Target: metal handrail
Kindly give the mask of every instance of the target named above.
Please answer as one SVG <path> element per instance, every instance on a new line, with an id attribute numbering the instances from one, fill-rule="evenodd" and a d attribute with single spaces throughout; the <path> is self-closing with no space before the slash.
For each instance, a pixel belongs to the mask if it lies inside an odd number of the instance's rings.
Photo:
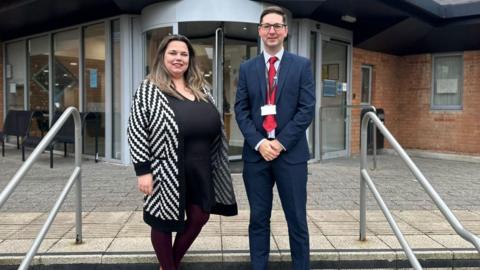
<path id="1" fill-rule="evenodd" d="M 0 208 L 1 208 L 21 181 L 25 175 L 37 160 L 41 153 L 46 149 L 67 120 L 71 115 L 74 119 L 75 129 L 75 168 L 55 204 L 50 212 L 48 217 L 27 254 L 18 268 L 20 270 L 26 270 L 35 256 L 51 225 L 72 186 L 76 181 L 76 244 L 82 243 L 82 225 L 81 214 L 82 210 L 81 201 L 81 167 L 82 163 L 81 154 L 82 145 L 81 134 L 81 120 L 80 115 L 77 109 L 69 106 L 45 136 L 9 182 L 5 188 L 0 194 Z"/>
<path id="2" fill-rule="evenodd" d="M 395 222 L 391 214 L 375 187 L 373 182 L 368 174 L 367 167 L 367 136 L 368 118 L 373 122 L 405 163 L 420 183 L 450 224 L 459 235 L 467 241 L 471 242 L 480 253 L 480 238 L 464 228 L 459 221 L 422 173 L 404 150 L 393 136 L 383 124 L 374 112 L 368 112 L 363 116 L 361 127 L 361 175 L 360 198 L 360 240 L 365 240 L 366 234 L 366 188 L 365 184 L 367 184 L 371 190 L 395 233 L 409 260 L 415 269 L 422 269 L 409 246 Z"/>
<path id="3" fill-rule="evenodd" d="M 321 106 L 320 109 L 320 119 L 323 119 L 323 109 L 336 108 L 345 108 L 349 109 L 354 108 L 369 108 L 373 110 L 376 114 L 377 110 L 376 107 L 372 105 L 366 104 L 354 104 L 350 105 L 339 105 Z M 376 126 L 372 124 L 373 140 L 373 167 L 370 169 L 374 171 L 377 167 L 377 145 Z M 322 143 L 322 133 L 320 133 L 320 143 Z"/>

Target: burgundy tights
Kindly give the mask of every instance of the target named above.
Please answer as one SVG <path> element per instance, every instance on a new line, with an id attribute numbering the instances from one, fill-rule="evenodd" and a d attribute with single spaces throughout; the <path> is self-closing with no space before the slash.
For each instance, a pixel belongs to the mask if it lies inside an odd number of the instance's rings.
<path id="1" fill-rule="evenodd" d="M 184 231 L 176 234 L 175 240 L 172 247 L 172 233 L 168 232 L 168 233 L 157 231 L 152 228 L 151 233 L 151 240 L 157 257 L 163 270 L 178 270 L 179 268 L 180 262 L 188 249 L 194 241 L 209 218 L 209 213 L 204 212 L 198 205 L 191 204 L 187 206 L 186 211 L 187 217 Z"/>

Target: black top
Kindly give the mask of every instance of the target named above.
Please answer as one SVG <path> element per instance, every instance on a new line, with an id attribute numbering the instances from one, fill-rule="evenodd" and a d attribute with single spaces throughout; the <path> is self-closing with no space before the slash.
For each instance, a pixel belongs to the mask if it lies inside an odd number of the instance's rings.
<path id="1" fill-rule="evenodd" d="M 185 177 L 186 189 L 186 203 L 200 206 L 205 212 L 210 213 L 211 207 L 215 204 L 212 177 L 211 156 L 210 151 L 212 142 L 218 137 L 221 131 L 221 125 L 219 113 L 212 103 L 201 101 L 192 101 L 187 99 L 181 100 L 171 96 L 166 95 L 170 105 L 175 115 L 176 122 L 178 123 L 180 135 L 184 140 Z"/>

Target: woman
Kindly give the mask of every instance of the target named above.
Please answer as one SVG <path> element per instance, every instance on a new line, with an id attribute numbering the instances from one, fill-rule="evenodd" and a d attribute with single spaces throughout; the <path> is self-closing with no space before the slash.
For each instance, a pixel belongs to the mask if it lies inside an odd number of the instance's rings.
<path id="1" fill-rule="evenodd" d="M 162 270 L 178 270 L 180 261 L 209 218 L 210 213 L 230 216 L 238 213 L 228 164 L 227 143 L 222 121 L 219 113 L 215 108 L 213 99 L 208 89 L 208 84 L 204 79 L 196 62 L 195 53 L 189 39 L 180 35 L 170 35 L 162 40 L 152 66 L 152 71 L 140 85 L 135 94 L 129 120 L 128 137 L 132 159 L 138 180 L 138 189 L 144 193 L 144 221 L 151 226 L 151 240 Z M 172 231 L 177 233 L 172 247 Z"/>

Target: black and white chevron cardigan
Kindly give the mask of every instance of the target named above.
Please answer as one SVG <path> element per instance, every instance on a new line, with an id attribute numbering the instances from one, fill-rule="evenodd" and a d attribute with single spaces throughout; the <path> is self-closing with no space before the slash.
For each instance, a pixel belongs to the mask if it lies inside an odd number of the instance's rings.
<path id="1" fill-rule="evenodd" d="M 166 96 L 155 84 L 148 80 L 144 80 L 135 93 L 129 119 L 128 138 L 132 160 L 137 176 L 149 173 L 154 175 L 153 194 L 144 196 L 144 219 L 147 224 L 164 231 L 176 231 L 184 229 L 185 195 L 184 163 L 183 159 L 184 145 L 173 111 L 169 106 Z M 222 120 L 222 132 L 214 141 L 211 146 L 212 175 L 216 203 L 212 209 L 211 213 L 229 216 L 237 214 L 237 206 L 230 171 L 228 165 L 228 145 Z M 214 104 L 213 96 L 204 89 L 210 103 Z"/>

